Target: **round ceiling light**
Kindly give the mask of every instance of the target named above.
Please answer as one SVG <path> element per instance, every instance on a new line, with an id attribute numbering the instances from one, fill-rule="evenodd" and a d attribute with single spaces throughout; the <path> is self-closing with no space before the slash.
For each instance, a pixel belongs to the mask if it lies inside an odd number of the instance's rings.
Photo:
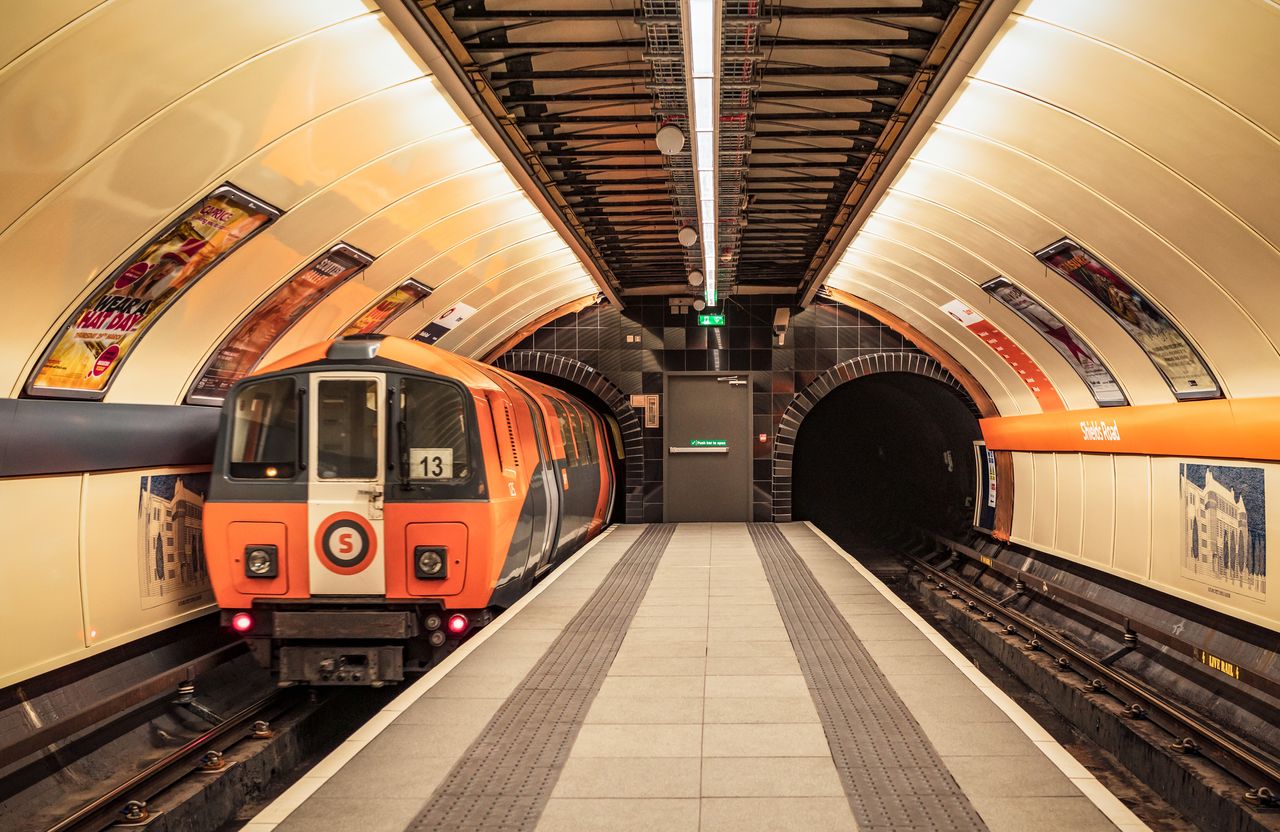
<path id="1" fill-rule="evenodd" d="M 707 306 L 704 300 L 699 298 L 694 300 L 693 304 L 693 308 L 697 311 L 701 311 Z"/>
<path id="2" fill-rule="evenodd" d="M 684 132 L 677 126 L 673 124 L 666 124 L 657 131 L 656 140 L 659 150 L 667 156 L 681 152 L 685 148 L 686 138 Z"/>
<path id="3" fill-rule="evenodd" d="M 701 286 L 705 278 L 704 273 L 696 269 L 689 272 L 688 279 L 689 284 L 693 286 Z"/>
<path id="4" fill-rule="evenodd" d="M 681 245 L 687 248 L 696 245 L 698 238 L 698 231 L 692 226 L 682 226 L 678 232 L 678 240 Z"/>

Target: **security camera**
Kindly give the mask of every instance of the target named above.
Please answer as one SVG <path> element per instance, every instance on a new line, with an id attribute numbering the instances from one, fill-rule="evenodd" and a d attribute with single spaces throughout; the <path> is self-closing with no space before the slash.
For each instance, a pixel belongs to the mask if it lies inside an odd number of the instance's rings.
<path id="1" fill-rule="evenodd" d="M 773 332 L 777 337 L 777 341 L 778 345 L 783 345 L 790 316 L 790 309 L 785 307 L 775 309 L 773 324 Z"/>

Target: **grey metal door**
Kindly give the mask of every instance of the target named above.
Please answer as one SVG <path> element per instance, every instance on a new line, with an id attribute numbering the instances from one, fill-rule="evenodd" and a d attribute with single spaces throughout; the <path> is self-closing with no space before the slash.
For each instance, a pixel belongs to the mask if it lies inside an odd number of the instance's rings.
<path id="1" fill-rule="evenodd" d="M 745 373 L 735 375 L 726 373 L 686 374 L 672 373 L 666 379 L 665 412 L 664 518 L 666 522 L 713 521 L 743 522 L 751 519 L 750 377 Z"/>

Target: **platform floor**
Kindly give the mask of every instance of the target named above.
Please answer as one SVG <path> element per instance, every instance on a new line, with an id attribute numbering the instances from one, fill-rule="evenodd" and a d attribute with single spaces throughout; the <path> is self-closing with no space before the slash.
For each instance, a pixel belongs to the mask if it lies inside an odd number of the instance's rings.
<path id="1" fill-rule="evenodd" d="M 1147 828 L 1025 713 L 879 582 L 808 524 L 617 526 L 401 696 L 246 826 L 247 832 L 354 829 L 364 832 L 447 829 L 608 830 L 849 830 L 853 829 L 1134 830 Z"/>

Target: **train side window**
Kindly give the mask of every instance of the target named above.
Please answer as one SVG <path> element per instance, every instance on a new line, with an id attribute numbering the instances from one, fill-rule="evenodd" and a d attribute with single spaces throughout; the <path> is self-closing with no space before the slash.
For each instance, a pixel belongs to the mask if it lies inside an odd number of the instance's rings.
<path id="1" fill-rule="evenodd" d="M 568 467 L 576 467 L 580 464 L 578 460 L 578 453 L 575 447 L 573 432 L 570 426 L 570 420 L 564 404 L 557 399 L 551 398 L 550 400 L 556 412 L 566 452 Z"/>
<path id="2" fill-rule="evenodd" d="M 318 384 L 317 409 L 317 473 L 323 479 L 374 479 L 378 471 L 378 435 L 379 419 L 377 395 L 377 382 L 371 379 L 322 379 Z"/>
<path id="3" fill-rule="evenodd" d="M 298 402 L 295 379 L 285 377 L 245 385 L 237 394 L 233 412 L 228 473 L 232 478 L 253 479 L 292 479 L 297 472 L 298 430 Z"/>
<path id="4" fill-rule="evenodd" d="M 590 449 L 586 434 L 579 414 L 571 402 L 566 408 L 568 413 L 570 423 L 578 451 L 578 458 L 575 464 L 582 465 L 590 464 Z"/>
<path id="5" fill-rule="evenodd" d="M 582 426 L 587 464 L 595 464 L 599 461 L 595 446 L 595 434 L 594 423 L 589 412 L 581 405 L 574 402 L 574 409 Z"/>
<path id="6" fill-rule="evenodd" d="M 458 480 L 470 477 L 471 466 L 466 409 L 461 392 L 454 385 L 418 379 L 405 379 L 401 387 L 401 412 L 405 421 L 406 449 L 400 453 L 407 453 L 411 480 Z"/>

